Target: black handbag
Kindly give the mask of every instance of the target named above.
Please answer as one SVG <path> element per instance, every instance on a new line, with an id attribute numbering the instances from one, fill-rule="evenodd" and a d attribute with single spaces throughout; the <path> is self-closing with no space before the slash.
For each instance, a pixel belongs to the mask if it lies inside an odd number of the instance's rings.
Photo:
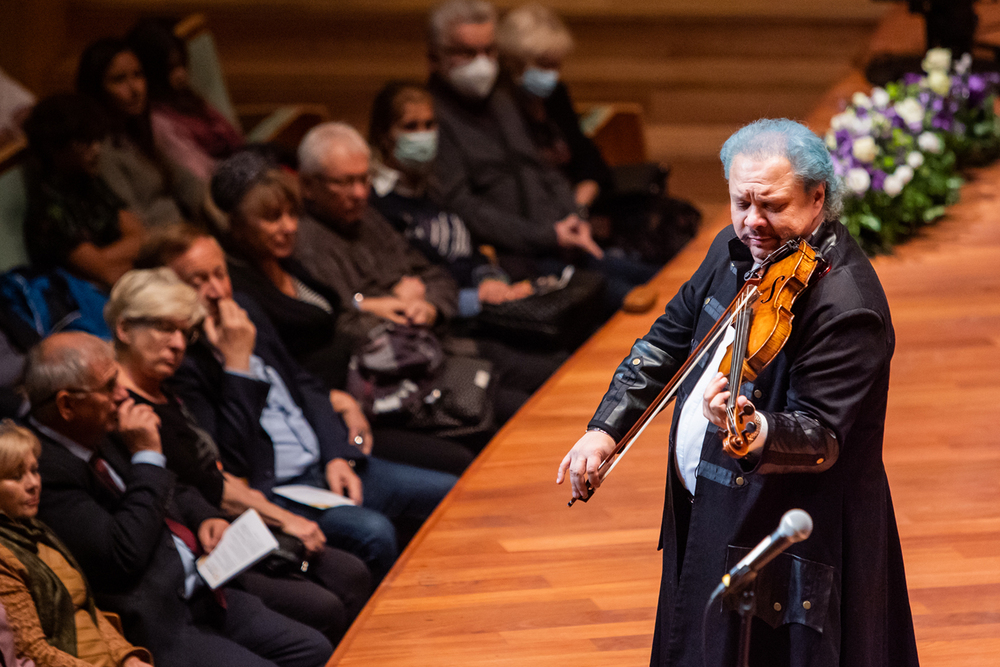
<path id="1" fill-rule="evenodd" d="M 272 533 L 278 542 L 278 548 L 256 564 L 254 569 L 270 576 L 278 577 L 296 573 L 303 574 L 308 573 L 309 563 L 304 543 L 300 540 L 279 530 L 272 529 Z"/>
<path id="2" fill-rule="evenodd" d="M 579 337 L 592 331 L 601 311 L 601 301 L 605 287 L 603 278 L 599 273 L 576 269 L 564 286 L 546 291 L 541 290 L 537 293 L 525 298 L 496 304 L 483 304 L 482 309 L 476 319 L 476 325 L 483 333 L 516 343 L 562 345 L 575 343 Z"/>
<path id="3" fill-rule="evenodd" d="M 372 424 L 428 431 L 444 437 L 454 437 L 488 431 L 493 427 L 492 397 L 493 387 L 492 367 L 489 362 L 472 356 L 446 354 L 439 340 L 427 329 L 387 324 L 371 333 L 368 343 L 352 358 L 348 369 L 347 390 L 359 403 Z"/>

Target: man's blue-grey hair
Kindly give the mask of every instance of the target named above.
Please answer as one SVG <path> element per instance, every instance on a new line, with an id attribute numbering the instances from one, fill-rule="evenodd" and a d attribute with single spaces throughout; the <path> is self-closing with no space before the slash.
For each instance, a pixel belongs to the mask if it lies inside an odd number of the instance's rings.
<path id="1" fill-rule="evenodd" d="M 843 206 L 841 182 L 835 173 L 831 156 L 822 139 L 802 124 L 788 119 L 761 119 L 741 128 L 726 141 L 720 152 L 726 179 L 730 178 L 730 170 L 733 159 L 739 154 L 758 161 L 778 156 L 787 158 L 795 175 L 807 192 L 821 184 L 825 184 L 824 220 L 835 220 L 839 218 Z"/>

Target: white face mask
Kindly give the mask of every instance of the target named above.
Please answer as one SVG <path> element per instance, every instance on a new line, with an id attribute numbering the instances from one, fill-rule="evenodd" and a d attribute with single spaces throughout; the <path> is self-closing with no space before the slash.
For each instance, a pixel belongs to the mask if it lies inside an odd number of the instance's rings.
<path id="1" fill-rule="evenodd" d="M 491 91 L 496 81 L 499 69 L 497 61 L 485 55 L 479 55 L 470 62 L 450 70 L 447 74 L 447 78 L 452 87 L 461 95 L 476 99 L 484 99 Z"/>

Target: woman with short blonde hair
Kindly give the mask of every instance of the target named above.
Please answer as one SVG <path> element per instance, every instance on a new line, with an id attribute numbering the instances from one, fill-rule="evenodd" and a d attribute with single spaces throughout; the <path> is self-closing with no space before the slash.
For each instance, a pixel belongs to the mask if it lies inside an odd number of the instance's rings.
<path id="1" fill-rule="evenodd" d="M 157 326 L 166 321 L 180 324 L 176 328 L 192 333 L 205 317 L 205 309 L 200 300 L 197 291 L 179 279 L 170 268 L 130 270 L 116 282 L 104 310 L 105 319 L 114 336 L 116 347 L 122 344 L 118 331 L 119 327 L 137 325 Z"/>
<path id="2" fill-rule="evenodd" d="M 85 667 L 93 665 L 124 667 L 149 667 L 152 658 L 147 650 L 131 646 L 110 624 L 96 607 L 89 587 L 79 567 L 67 549 L 48 527 L 36 519 L 41 487 L 37 460 L 42 450 L 38 438 L 29 430 L 4 419 L 0 424 L 0 602 L 5 610 L 14 636 L 15 649 L 18 656 L 33 660 L 37 667 Z"/>
<path id="3" fill-rule="evenodd" d="M 607 192 L 612 187 L 612 174 L 595 144 L 583 134 L 568 90 L 561 80 L 561 70 L 564 59 L 574 48 L 573 39 L 568 29 L 555 13 L 539 4 L 528 4 L 513 9 L 504 16 L 497 28 L 497 43 L 503 72 L 511 87 L 533 142 L 544 160 L 561 171 L 573 184 L 576 204 L 583 209 L 591 207 L 602 192 Z"/>
<path id="4" fill-rule="evenodd" d="M 335 645 L 359 611 L 370 591 L 371 579 L 363 562 L 349 554 L 327 547 L 319 526 L 268 501 L 260 492 L 250 488 L 245 481 L 222 471 L 218 445 L 165 383 L 174 375 L 203 326 L 212 327 L 195 289 L 182 282 L 170 268 L 134 270 L 123 276 L 113 289 L 104 315 L 114 335 L 117 359 L 120 367 L 119 382 L 129 391 L 129 400 L 151 406 L 159 419 L 162 450 L 168 468 L 176 474 L 178 481 L 198 490 L 207 501 L 231 518 L 251 508 L 301 542 L 302 548 L 309 552 L 310 572 L 318 581 L 295 576 L 295 571 L 273 576 L 252 570 L 239 575 L 242 589 L 261 598 L 265 605 L 324 633 Z M 191 232 L 172 235 L 176 240 Z"/>
<path id="5" fill-rule="evenodd" d="M 497 44 L 502 57 L 519 60 L 524 65 L 540 59 L 554 60 L 560 63 L 572 50 L 574 46 L 573 38 L 565 25 L 553 11 L 539 4 L 527 4 L 509 11 L 500 22 L 497 29 Z"/>

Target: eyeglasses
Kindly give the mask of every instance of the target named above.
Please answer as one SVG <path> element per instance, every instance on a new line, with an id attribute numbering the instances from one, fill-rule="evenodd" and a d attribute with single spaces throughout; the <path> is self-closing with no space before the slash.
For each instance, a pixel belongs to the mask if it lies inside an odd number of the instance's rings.
<path id="1" fill-rule="evenodd" d="M 186 345 L 190 345 L 197 341 L 200 336 L 201 330 L 199 326 L 187 327 L 183 327 L 168 319 L 158 318 L 131 318 L 125 321 L 130 324 L 146 327 L 151 329 L 164 338 L 168 338 L 172 336 L 177 332 L 181 333 Z"/>
<path id="2" fill-rule="evenodd" d="M 445 47 L 443 51 L 446 55 L 458 60 L 470 61 L 481 55 L 485 56 L 492 59 L 496 58 L 498 54 L 498 48 L 496 44 L 491 44 L 481 47 L 474 47 L 452 46 Z"/>
<path id="3" fill-rule="evenodd" d="M 321 174 L 318 175 L 319 178 L 329 185 L 335 186 L 339 188 L 348 188 L 356 185 L 360 185 L 366 188 L 370 186 L 372 181 L 372 175 L 367 173 L 366 174 L 350 175 L 344 177 L 336 178 Z"/>
<path id="4" fill-rule="evenodd" d="M 102 395 L 108 398 L 112 398 L 117 390 L 118 384 L 118 372 L 116 367 L 113 373 L 105 383 L 97 387 L 87 388 L 68 387 L 57 390 L 42 400 L 32 405 L 32 411 L 53 400 L 57 397 L 60 392 L 65 392 L 73 394 L 95 394 Z"/>

